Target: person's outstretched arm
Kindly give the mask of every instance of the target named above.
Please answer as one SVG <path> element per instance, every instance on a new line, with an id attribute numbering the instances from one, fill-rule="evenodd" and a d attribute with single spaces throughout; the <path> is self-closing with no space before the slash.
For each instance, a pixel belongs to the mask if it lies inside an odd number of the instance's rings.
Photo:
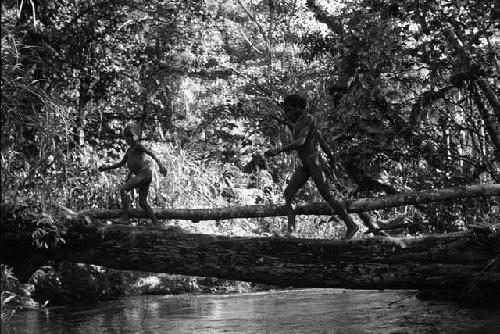
<path id="1" fill-rule="evenodd" d="M 165 176 L 167 172 L 166 168 L 165 168 L 161 162 L 152 151 L 151 151 L 145 147 L 142 148 L 144 148 L 144 152 L 153 158 L 154 161 L 158 164 L 159 168 L 161 174 Z"/>
<path id="2" fill-rule="evenodd" d="M 106 171 L 114 169 L 119 168 L 125 165 L 127 161 L 127 154 L 125 154 L 121 161 L 115 164 L 108 166 L 99 166 L 98 169 L 100 171 Z"/>
<path id="3" fill-rule="evenodd" d="M 303 146 L 308 135 L 311 130 L 311 126 L 313 122 L 312 116 L 307 116 L 302 118 L 296 126 L 299 130 L 294 140 L 288 144 L 279 148 L 272 149 L 265 152 L 265 155 L 271 157 L 277 155 L 282 152 L 286 152 L 290 151 L 295 150 Z"/>

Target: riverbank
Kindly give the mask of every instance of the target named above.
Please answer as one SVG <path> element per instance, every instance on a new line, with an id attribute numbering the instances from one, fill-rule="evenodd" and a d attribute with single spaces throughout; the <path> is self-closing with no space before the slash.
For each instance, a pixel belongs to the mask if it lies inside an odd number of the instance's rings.
<path id="1" fill-rule="evenodd" d="M 213 294 L 236 293 L 242 293 L 262 291 L 266 291 L 275 288 L 272 286 L 240 281 L 227 280 L 207 277 L 197 277 L 177 275 L 167 274 L 153 274 L 149 276 L 139 278 L 135 284 L 135 290 L 141 294 L 163 295 L 167 294 L 174 295 L 187 293 L 194 294 Z"/>
<path id="2" fill-rule="evenodd" d="M 43 309 L 47 307 L 77 305 L 89 305 L 104 301 L 113 301 L 124 297 L 141 295 L 224 294 L 246 293 L 272 290 L 274 286 L 206 277 L 195 277 L 179 275 L 120 271 L 95 266 L 69 263 L 59 263 L 52 266 L 45 266 L 35 273 L 29 283 L 21 284 L 8 267 L 2 266 L 2 321 L 6 321 L 18 311 L 25 310 Z"/>

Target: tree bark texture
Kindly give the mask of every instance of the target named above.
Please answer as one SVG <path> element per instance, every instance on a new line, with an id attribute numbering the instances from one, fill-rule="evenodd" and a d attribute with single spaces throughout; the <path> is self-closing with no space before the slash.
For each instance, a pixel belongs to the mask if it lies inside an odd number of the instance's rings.
<path id="1" fill-rule="evenodd" d="M 64 236 L 65 242 L 51 249 L 35 249 L 32 245 L 31 234 L 17 231 L 15 226 L 8 230 L 3 229 L 0 239 L 0 262 L 14 266 L 15 273 L 30 272 L 26 268 L 30 265 L 33 272 L 43 259 L 93 264 L 116 269 L 215 277 L 292 287 L 326 287 L 360 289 L 463 289 L 472 284 L 492 294 L 500 293 L 500 233 L 493 231 L 482 235 L 472 232 L 466 232 L 411 238 L 397 238 L 377 237 L 344 241 L 332 240 L 264 237 L 254 238 L 233 238 L 224 236 L 180 233 L 164 227 L 142 227 L 96 224 L 86 224 L 84 220 L 70 222 Z"/>
<path id="2" fill-rule="evenodd" d="M 346 207 L 348 212 L 355 213 L 388 208 L 405 205 L 411 205 L 460 199 L 487 196 L 500 196 L 500 184 L 485 184 L 481 185 L 472 185 L 446 189 L 427 191 L 401 193 L 394 195 L 382 196 L 375 198 L 364 198 L 345 202 Z M 286 216 L 285 205 L 253 205 L 251 206 L 244 206 L 209 209 L 158 209 L 154 210 L 156 217 L 160 219 L 168 219 L 191 220 L 195 222 L 202 220 L 220 220 L 240 218 L 250 218 L 280 216 Z M 321 203 L 316 203 L 297 205 L 295 211 L 297 215 L 332 215 L 333 213 L 327 203 Z M 80 212 L 82 215 L 86 215 L 96 219 L 113 219 L 121 216 L 121 210 L 115 209 L 113 210 L 88 210 Z M 146 216 L 143 210 L 134 209 L 130 209 L 129 212 L 130 217 L 144 218 Z"/>

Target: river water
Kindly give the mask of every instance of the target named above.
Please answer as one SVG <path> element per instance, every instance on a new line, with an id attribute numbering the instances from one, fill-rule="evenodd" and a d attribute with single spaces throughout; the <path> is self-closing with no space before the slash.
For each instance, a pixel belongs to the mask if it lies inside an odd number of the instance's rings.
<path id="1" fill-rule="evenodd" d="M 418 300 L 412 291 L 389 291 L 321 289 L 291 290 L 225 295 L 136 296 L 91 306 L 49 308 L 44 311 L 19 312 L 7 323 L 2 324 L 2 333 L 34 333 L 38 334 L 97 333 L 481 333 L 500 333 L 500 309 L 477 309 L 460 307 L 452 303 Z"/>

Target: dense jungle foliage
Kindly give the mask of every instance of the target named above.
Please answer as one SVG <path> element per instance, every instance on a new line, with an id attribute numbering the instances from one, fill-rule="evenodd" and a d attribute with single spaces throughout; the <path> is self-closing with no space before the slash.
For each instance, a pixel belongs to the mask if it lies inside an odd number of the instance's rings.
<path id="1" fill-rule="evenodd" d="M 67 209 L 114 208 L 121 206 L 116 186 L 124 179 L 125 169 L 110 173 L 97 173 L 97 165 L 119 161 L 126 148 L 121 132 L 125 124 L 132 120 L 141 126 L 143 140 L 163 162 L 169 172 L 165 178 L 155 173 L 149 201 L 154 208 L 208 208 L 243 204 L 281 202 L 283 189 L 297 162 L 295 156 L 282 154 L 272 160 L 262 160 L 262 151 L 290 140 L 277 104 L 290 92 L 304 95 L 336 157 L 329 164 L 333 190 L 341 198 L 367 197 L 379 194 L 449 187 L 468 184 L 500 182 L 500 45 L 500 2 L 463 0 L 398 1 L 390 0 L 168 0 L 158 1 L 104 0 L 50 1 L 42 0 L 16 1 L 2 1 L 1 158 L 2 205 L 7 202 L 38 220 L 34 241 L 41 248 L 65 241 L 56 217 Z M 495 222 L 500 212 L 497 198 L 393 209 L 375 213 L 379 219 L 387 220 L 403 216 L 417 228 L 412 233 L 444 232 L 465 229 L 471 224 Z M 170 222 L 193 232 L 244 235 L 270 233 L 286 228 L 283 218 L 198 223 Z M 37 275 L 37 284 L 47 286 L 63 282 L 62 277 L 77 277 L 82 270 L 103 286 L 85 289 L 91 292 L 107 290 L 106 298 L 119 293 L 127 280 L 103 269 L 77 267 L 69 275 L 67 267 L 55 264 L 48 275 Z M 311 237 L 337 237 L 338 223 L 321 217 L 298 222 L 299 235 Z M 2 269 L 2 307 L 16 296 L 8 267 Z M 321 200 L 312 184 L 300 191 L 297 201 Z M 240 195 L 251 189 L 250 198 Z"/>

